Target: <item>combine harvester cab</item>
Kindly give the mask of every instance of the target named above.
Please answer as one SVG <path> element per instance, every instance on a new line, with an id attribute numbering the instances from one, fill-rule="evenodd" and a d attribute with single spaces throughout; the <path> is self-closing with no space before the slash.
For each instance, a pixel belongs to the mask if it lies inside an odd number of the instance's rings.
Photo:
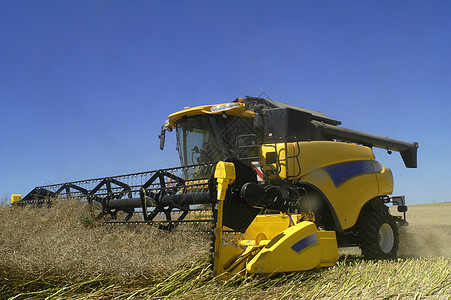
<path id="1" fill-rule="evenodd" d="M 171 115 L 163 126 L 160 135 L 160 147 L 163 151 L 167 131 L 176 131 L 178 149 L 182 167 L 37 187 L 22 199 L 16 194 L 12 200 L 13 205 L 43 204 L 54 198 L 79 198 L 102 207 L 98 218 L 108 215 L 113 219 L 105 224 L 142 223 L 153 225 L 165 230 L 173 230 L 188 223 L 198 231 L 209 232 L 212 237 L 212 264 L 215 275 L 243 273 L 272 273 L 310 270 L 317 267 L 334 265 L 338 259 L 338 247 L 359 246 L 366 258 L 395 258 L 398 247 L 398 226 L 406 225 L 404 196 L 392 197 L 393 179 L 390 169 L 384 167 L 377 161 L 371 148 L 375 147 L 400 152 L 406 167 L 415 168 L 418 144 L 405 142 L 340 127 L 341 122 L 332 119 L 321 113 L 262 98 L 245 97 L 229 103 L 189 108 Z M 398 206 L 398 211 L 404 212 L 404 218 L 391 216 L 386 206 L 390 202 Z M 117 220 L 118 212 L 126 212 L 125 220 Z"/>

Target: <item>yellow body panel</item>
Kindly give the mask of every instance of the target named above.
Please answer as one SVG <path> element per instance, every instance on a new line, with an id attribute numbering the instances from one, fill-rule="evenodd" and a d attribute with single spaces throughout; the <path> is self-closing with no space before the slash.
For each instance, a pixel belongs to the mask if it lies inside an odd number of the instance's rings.
<path id="1" fill-rule="evenodd" d="M 228 278 L 245 270 L 249 273 L 271 273 L 309 270 L 316 267 L 334 266 L 339 257 L 335 231 L 317 231 L 316 225 L 310 221 L 303 221 L 307 215 L 299 214 L 288 215 L 284 214 L 275 214 L 273 215 L 260 215 L 255 218 L 244 234 L 236 236 L 236 246 L 222 244 L 218 251 L 219 255 L 215 261 L 216 269 L 216 274 L 224 278 Z"/>
<path id="2" fill-rule="evenodd" d="M 366 160 L 375 160 L 374 152 L 368 147 L 358 145 L 349 143 L 328 141 L 306 141 L 308 142 L 287 143 L 288 153 L 288 177 L 292 177 L 299 173 L 299 163 L 301 167 L 301 174 L 294 178 L 289 179 L 298 179 L 302 176 L 310 172 L 330 165 L 349 161 Z M 285 143 L 278 143 L 276 144 L 266 144 L 262 146 L 262 152 L 263 160 L 265 163 L 267 154 L 276 150 L 279 157 L 280 164 L 271 164 L 275 170 L 280 169 L 280 178 L 286 178 L 286 159 Z"/>
<path id="3" fill-rule="evenodd" d="M 318 232 L 316 226 L 313 222 L 304 221 L 288 228 L 275 237 L 248 262 L 246 268 L 249 273 L 266 273 L 283 272 L 302 271 L 309 270 L 322 265 L 333 265 L 338 259 L 338 250 L 334 232 L 326 232 L 324 235 Z"/>
<path id="4" fill-rule="evenodd" d="M 262 145 L 262 162 L 266 162 L 271 153 L 277 151 L 279 161 L 263 168 L 265 172 L 272 169 L 278 170 L 278 174 L 271 175 L 273 180 L 275 176 L 283 179 L 300 180 L 311 183 L 320 189 L 331 203 L 337 215 L 343 229 L 347 229 L 355 225 L 362 208 L 368 201 L 378 196 L 389 195 L 393 190 L 393 179 L 390 169 L 383 168 L 381 172 L 373 170 L 373 162 L 376 163 L 373 151 L 368 147 L 349 143 L 329 141 L 309 141 L 296 143 L 287 143 L 288 155 L 285 150 L 285 143 Z M 370 169 L 360 174 L 346 176 L 346 172 L 350 172 L 345 165 L 353 162 L 362 162 Z M 335 172 L 335 182 L 328 168 L 339 166 L 344 165 L 342 173 Z M 288 164 L 288 174 L 286 169 Z M 284 159 L 288 156 L 288 160 Z"/>
<path id="5" fill-rule="evenodd" d="M 199 115 L 215 115 L 213 114 L 220 115 L 224 113 L 228 115 L 237 116 L 245 118 L 253 118 L 255 113 L 246 109 L 244 103 L 233 102 L 235 103 L 229 103 L 214 105 L 208 105 L 195 107 L 191 108 L 187 108 L 181 111 L 169 115 L 168 119 L 168 123 L 166 126 L 170 128 L 175 128 L 175 123 L 180 119 L 184 117 L 189 117 Z M 222 105 L 226 105 L 228 104 L 233 104 L 234 107 L 224 110 L 212 111 L 212 107 Z"/>
<path id="6" fill-rule="evenodd" d="M 218 256 L 218 260 L 213 263 L 217 266 L 218 271 L 219 269 L 218 275 L 226 270 L 231 273 L 235 273 L 235 268 L 238 273 L 241 269 L 243 269 L 243 265 L 241 268 L 236 268 L 237 263 L 236 262 L 237 258 L 241 256 L 243 254 L 244 250 L 240 248 L 231 246 L 229 245 L 222 244 L 221 247 L 220 251 L 220 255 Z M 229 270 L 231 266 L 234 266 L 233 270 Z"/>
<path id="7" fill-rule="evenodd" d="M 379 194 L 384 195 L 391 195 L 393 192 L 393 176 L 391 170 L 391 169 L 383 167 L 381 172 L 380 173 L 376 173 L 376 177 L 378 181 L 379 187 Z"/>
<path id="8" fill-rule="evenodd" d="M 11 197 L 11 205 L 19 204 L 22 199 L 22 198 L 21 194 L 12 194 Z"/>
<path id="9" fill-rule="evenodd" d="M 320 267 L 327 267 L 335 265 L 339 258 L 337 241 L 336 239 L 336 235 L 334 231 L 317 231 L 317 235 L 321 250 L 321 258 Z"/>
<path id="10" fill-rule="evenodd" d="M 290 216 L 286 215 L 276 214 L 274 215 L 257 215 L 253 222 L 250 225 L 245 232 L 242 237 L 243 240 L 271 240 L 281 232 L 289 227 L 293 220 L 293 216 L 290 222 Z"/>

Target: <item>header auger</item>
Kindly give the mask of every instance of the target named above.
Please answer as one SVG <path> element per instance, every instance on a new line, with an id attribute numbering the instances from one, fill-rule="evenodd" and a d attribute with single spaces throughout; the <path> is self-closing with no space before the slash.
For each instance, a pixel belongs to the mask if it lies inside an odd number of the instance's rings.
<path id="1" fill-rule="evenodd" d="M 406 225 L 404 196 L 391 197 L 393 190 L 393 177 L 390 169 L 382 166 L 375 158 L 372 147 L 400 152 L 407 168 L 417 167 L 417 143 L 409 143 L 340 127 L 341 122 L 332 119 L 321 113 L 262 98 L 245 97 L 224 104 L 187 108 L 170 116 L 162 128 L 160 136 L 160 149 L 164 148 L 166 132 L 176 130 L 177 145 L 182 167 L 37 187 L 22 199 L 19 195 L 12 195 L 12 205 L 45 204 L 52 198 L 77 198 L 102 206 L 98 217 L 109 216 L 113 219 L 109 223 L 145 223 L 155 225 L 167 231 L 188 224 L 195 224 L 197 229 L 212 234 L 212 253 L 214 274 L 291 272 L 307 270 L 320 266 L 333 266 L 338 258 L 338 247 L 359 246 L 366 258 L 396 258 L 399 240 L 398 226 Z M 386 205 L 389 201 L 398 206 L 398 211 L 404 212 L 404 218 L 392 216 Z M 118 212 L 126 213 L 123 220 L 118 220 Z"/>

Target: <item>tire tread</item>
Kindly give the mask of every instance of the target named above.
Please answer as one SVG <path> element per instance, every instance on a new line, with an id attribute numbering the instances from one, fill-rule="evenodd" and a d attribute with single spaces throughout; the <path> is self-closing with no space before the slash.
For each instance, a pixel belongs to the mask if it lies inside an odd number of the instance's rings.
<path id="1" fill-rule="evenodd" d="M 393 259 L 396 257 L 399 244 L 399 239 L 398 228 L 393 216 L 392 216 L 386 211 L 382 211 L 371 209 L 363 213 L 359 221 L 358 226 L 357 238 L 363 255 L 366 259 Z M 392 228 L 394 236 L 394 244 L 392 250 L 387 253 L 383 252 L 379 244 L 379 230 L 383 223 L 388 223 Z"/>

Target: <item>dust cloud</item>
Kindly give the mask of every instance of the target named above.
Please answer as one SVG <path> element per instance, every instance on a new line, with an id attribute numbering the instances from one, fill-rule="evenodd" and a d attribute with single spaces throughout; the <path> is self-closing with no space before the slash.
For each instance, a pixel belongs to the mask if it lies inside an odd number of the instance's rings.
<path id="1" fill-rule="evenodd" d="M 398 257 L 451 257 L 451 202 L 408 206 L 408 210 L 406 219 L 410 224 L 407 226 L 403 226 L 399 228 L 399 244 Z M 357 247 L 350 247 L 348 248 L 339 248 L 339 255 L 361 256 L 361 250 Z M 402 213 L 397 212 L 396 207 L 390 207 L 390 214 L 397 216 L 402 216 Z"/>
<path id="2" fill-rule="evenodd" d="M 425 257 L 442 256 L 451 257 L 451 226 L 443 225 L 412 225 L 410 226 L 400 228 L 400 244 L 398 254 L 399 256 L 420 257 Z"/>
<path id="3" fill-rule="evenodd" d="M 409 226 L 399 228 L 400 242 L 398 256 L 417 257 L 427 257 L 442 256 L 451 257 L 451 202 L 444 203 L 408 206 L 407 219 Z M 395 215 L 399 215 L 394 208 L 391 212 Z"/>

